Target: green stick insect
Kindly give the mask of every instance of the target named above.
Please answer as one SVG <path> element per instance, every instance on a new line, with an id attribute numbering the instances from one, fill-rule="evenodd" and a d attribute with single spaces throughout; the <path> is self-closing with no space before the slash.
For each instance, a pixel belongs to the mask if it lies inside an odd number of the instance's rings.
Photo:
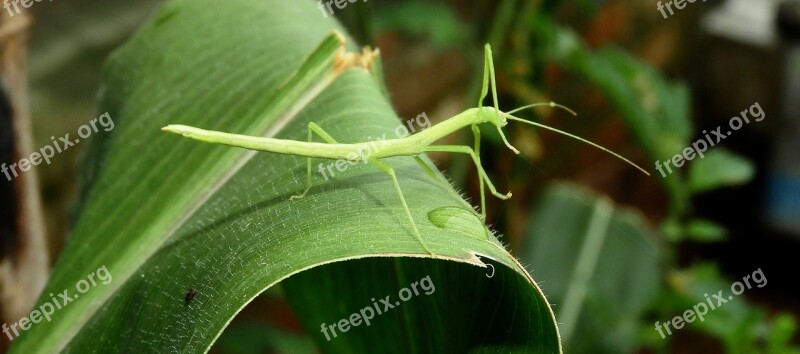
<path id="1" fill-rule="evenodd" d="M 481 220 L 485 220 L 485 185 L 498 199 L 507 200 L 512 196 L 511 192 L 504 194 L 499 193 L 480 163 L 480 124 L 490 124 L 496 128 L 505 145 L 516 154 L 520 152 L 509 143 L 502 130 L 510 121 L 517 121 L 559 133 L 583 142 L 605 151 L 633 166 L 649 176 L 649 173 L 634 163 L 618 154 L 585 139 L 545 125 L 513 116 L 518 111 L 539 106 L 548 106 L 563 109 L 574 115 L 578 115 L 568 108 L 553 102 L 527 105 L 508 112 L 500 111 L 497 96 L 495 73 L 490 45 L 486 43 L 484 56 L 483 85 L 477 108 L 472 108 L 417 133 L 403 138 L 385 140 L 379 149 L 367 142 L 361 143 L 339 143 L 318 125 L 312 122 L 308 124 L 308 142 L 218 132 L 182 125 L 167 125 L 162 130 L 207 143 L 220 144 L 248 149 L 303 157 L 307 157 L 307 181 L 305 191 L 290 198 L 292 200 L 302 199 L 313 186 L 311 158 L 330 159 L 349 159 L 354 153 L 365 158 L 365 162 L 374 165 L 389 175 L 410 223 L 415 237 L 429 254 L 435 257 L 422 238 L 410 211 L 393 168 L 381 160 L 388 157 L 407 156 L 412 157 L 435 180 L 437 176 L 419 156 L 427 152 L 449 152 L 469 155 L 475 164 L 479 175 L 481 195 Z M 437 141 L 469 125 L 474 135 L 474 147 L 457 145 L 431 145 Z M 482 106 L 491 84 L 493 107 Z M 326 143 L 313 142 L 311 137 L 314 133 L 322 138 Z M 373 151 L 370 156 L 364 157 L 362 151 Z"/>

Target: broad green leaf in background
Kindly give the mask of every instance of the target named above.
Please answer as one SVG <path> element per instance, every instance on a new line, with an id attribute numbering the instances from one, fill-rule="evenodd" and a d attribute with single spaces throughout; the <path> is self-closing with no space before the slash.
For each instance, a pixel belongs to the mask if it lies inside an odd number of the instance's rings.
<path id="1" fill-rule="evenodd" d="M 629 54 L 617 48 L 606 48 L 594 53 L 587 50 L 577 51 L 563 64 L 585 77 L 602 91 L 625 121 L 651 161 L 664 161 L 681 152 L 688 144 L 692 127 L 688 110 L 689 104 L 689 91 L 683 83 L 668 81 L 655 70 Z M 688 193 L 679 173 L 663 176 L 652 167 L 647 167 L 659 181 L 663 182 L 672 200 L 673 213 L 681 213 L 688 206 Z"/>
<path id="2" fill-rule="evenodd" d="M 664 161 L 679 153 L 686 147 L 693 132 L 689 112 L 690 101 L 688 89 L 683 83 L 669 80 L 652 67 L 621 49 L 614 47 L 608 47 L 595 51 L 591 50 L 573 30 L 559 26 L 549 18 L 543 15 L 539 15 L 534 18 L 533 25 L 537 30 L 538 37 L 546 45 L 540 54 L 545 60 L 550 60 L 583 77 L 599 90 L 624 120 L 652 163 L 657 160 Z M 662 181 L 671 199 L 672 212 L 678 216 L 687 210 L 689 201 L 688 189 L 679 173 L 669 175 L 664 178 L 655 172 L 655 177 Z M 644 166 L 652 172 L 656 168 Z"/>
<path id="3" fill-rule="evenodd" d="M 464 42 L 470 29 L 460 22 L 458 17 L 452 8 L 444 4 L 425 1 L 411 0 L 396 3 L 378 12 L 374 25 L 377 32 L 390 32 L 395 31 L 428 38 L 435 47 L 442 49 L 456 46 Z"/>
<path id="4" fill-rule="evenodd" d="M 590 50 L 582 40 L 572 30 L 558 26 L 550 19 L 540 15 L 535 22 L 536 28 L 543 29 L 542 40 L 546 42 L 545 58 L 552 60 L 584 77 L 605 95 L 631 128 L 636 138 L 651 158 L 669 158 L 688 144 L 692 127 L 688 111 L 689 103 L 688 91 L 683 83 L 668 80 L 652 67 L 617 47 L 608 47 L 595 51 Z"/>
<path id="5" fill-rule="evenodd" d="M 331 32 L 342 28 L 320 14 L 315 1 L 177 0 L 167 2 L 133 39 L 111 56 L 107 64 L 100 112 L 108 112 L 115 124 L 113 131 L 95 136 L 83 169 L 80 199 L 70 239 L 61 255 L 39 304 L 53 302 L 49 294 L 81 295 L 52 314 L 52 320 L 37 323 L 14 340 L 11 353 L 48 352 L 206 351 L 236 314 L 258 294 L 286 278 L 286 296 L 322 351 L 379 349 L 426 352 L 431 350 L 561 352 L 554 317 L 541 291 L 525 270 L 482 225 L 466 218 L 470 207 L 455 191 L 428 177 L 409 157 L 386 160 L 397 170 L 399 180 L 424 239 L 440 259 L 432 261 L 415 239 L 387 174 L 371 166 L 355 165 L 325 181 L 316 173 L 316 186 L 304 200 L 289 202 L 288 197 L 304 190 L 306 159 L 203 144 L 162 133 L 159 128 L 172 122 L 237 133 L 306 140 L 308 122 L 316 122 L 340 142 L 357 142 L 392 136 L 399 122 L 382 91 L 378 61 L 369 72 L 361 67 L 330 71 L 331 58 L 339 57 Z M 332 323 L 370 304 L 372 299 L 394 294 L 426 275 L 436 286 L 435 293 L 409 301 L 373 323 L 328 342 L 319 334 L 320 323 Z M 79 294 L 75 285 L 104 266 L 114 279 Z M 428 218 L 430 212 L 462 208 L 465 212 L 434 224 Z M 482 260 L 491 259 L 498 272 L 493 278 L 485 278 Z M 189 304 L 184 299 L 189 288 L 197 290 Z"/>
<path id="6" fill-rule="evenodd" d="M 659 293 L 663 252 L 657 243 L 654 232 L 638 214 L 629 210 L 616 208 L 604 197 L 594 195 L 577 185 L 566 183 L 557 183 L 545 190 L 537 204 L 526 232 L 524 254 L 531 260 L 534 273 L 554 305 L 566 351 L 578 353 L 618 353 L 631 352 L 636 348 L 638 331 L 644 314 L 652 305 Z"/>
<path id="7" fill-rule="evenodd" d="M 691 138 L 698 134 L 692 124 L 690 112 L 691 103 L 687 86 L 682 82 L 669 79 L 645 62 L 617 47 L 606 47 L 596 51 L 590 50 L 572 30 L 560 27 L 546 16 L 536 16 L 533 25 L 541 32 L 539 36 L 546 44 L 542 57 L 556 62 L 584 78 L 601 91 L 624 120 L 652 163 L 669 160 L 691 145 Z M 689 211 L 690 194 L 727 186 L 745 183 L 752 178 L 754 169 L 749 161 L 718 147 L 706 153 L 706 159 L 695 159 L 688 173 L 688 179 L 684 177 L 685 172 L 678 170 L 664 177 L 652 167 L 647 169 L 654 171 L 654 176 L 663 183 L 671 199 L 671 217 L 677 217 Z"/>

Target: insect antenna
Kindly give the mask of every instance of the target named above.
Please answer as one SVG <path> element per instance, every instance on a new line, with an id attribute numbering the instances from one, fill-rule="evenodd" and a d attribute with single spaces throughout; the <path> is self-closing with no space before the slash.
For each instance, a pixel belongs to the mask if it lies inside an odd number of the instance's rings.
<path id="1" fill-rule="evenodd" d="M 552 102 L 547 103 L 536 103 L 523 106 L 515 109 L 505 113 L 511 115 L 522 110 L 535 107 L 543 106 L 547 106 L 555 108 L 559 108 L 568 112 L 574 116 L 579 115 L 575 111 L 563 105 Z"/>
<path id="2" fill-rule="evenodd" d="M 610 154 L 620 159 L 649 176 L 651 174 L 641 167 L 624 157 L 608 149 L 590 141 L 580 137 L 558 129 L 542 124 L 516 117 L 510 114 L 513 112 L 539 105 L 549 105 L 552 107 L 558 107 L 573 112 L 566 107 L 550 102 L 552 103 L 543 103 L 525 106 L 510 112 L 506 113 L 507 119 L 521 122 L 555 132 L 564 135 L 593 146 Z"/>

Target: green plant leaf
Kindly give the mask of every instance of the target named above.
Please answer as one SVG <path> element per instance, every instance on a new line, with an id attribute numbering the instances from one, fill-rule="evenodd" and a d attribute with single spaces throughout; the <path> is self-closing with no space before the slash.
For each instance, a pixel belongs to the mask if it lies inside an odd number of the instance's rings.
<path id="1" fill-rule="evenodd" d="M 534 18 L 533 24 L 546 44 L 541 56 L 554 61 L 584 78 L 601 91 L 630 128 L 632 134 L 646 153 L 650 161 L 666 161 L 689 145 L 689 141 L 693 129 L 689 110 L 690 104 L 689 90 L 684 83 L 668 79 L 646 63 L 617 47 L 607 47 L 596 51 L 590 50 L 580 37 L 570 29 L 560 27 L 546 16 L 541 15 Z M 680 174 L 672 174 L 664 176 L 654 173 L 656 177 L 663 183 L 671 199 L 671 210 L 674 215 L 681 215 L 689 208 L 689 198 L 688 189 Z"/>
<path id="2" fill-rule="evenodd" d="M 708 151 L 703 159 L 696 159 L 691 165 L 689 172 L 689 185 L 692 192 L 697 193 L 724 187 L 736 186 L 746 183 L 752 179 L 755 174 L 755 167 L 752 162 L 721 147 L 717 147 L 712 150 Z"/>
<path id="3" fill-rule="evenodd" d="M 342 30 L 332 19 L 322 17 L 313 1 L 179 0 L 167 2 L 131 41 L 111 56 L 106 66 L 101 112 L 108 112 L 116 127 L 95 137 L 85 162 L 75 225 L 39 303 L 43 307 L 66 290 L 74 300 L 61 306 L 49 319 L 32 325 L 14 340 L 11 352 L 121 352 L 125 351 L 206 352 L 234 316 L 257 295 L 285 279 L 287 297 L 323 352 L 343 348 L 408 348 L 423 351 L 436 347 L 458 352 L 491 348 L 520 348 L 529 352 L 561 352 L 553 313 L 532 277 L 481 224 L 458 219 L 435 225 L 428 220 L 428 212 L 442 208 L 472 208 L 455 191 L 430 178 L 410 157 L 390 158 L 419 229 L 438 259 L 432 261 L 415 238 L 388 175 L 364 164 L 332 168 L 326 181 L 315 171 L 316 187 L 300 202 L 287 199 L 304 190 L 306 158 L 249 151 L 195 142 L 161 132 L 160 127 L 174 123 L 244 134 L 306 140 L 308 122 L 316 122 L 340 142 L 361 142 L 392 135 L 399 122 L 376 79 L 380 75 L 356 66 L 342 71 L 345 57 L 336 52 L 332 30 Z M 370 304 L 369 299 L 396 293 L 424 275 L 430 275 L 437 292 L 407 304 L 366 327 L 330 342 L 321 339 L 319 320 L 331 322 Z M 82 280 L 98 275 L 103 268 L 112 278 L 82 291 L 75 290 Z M 498 274 L 489 281 L 478 282 L 486 270 L 481 258 L 493 260 Z"/>
<path id="4" fill-rule="evenodd" d="M 427 37 L 436 48 L 445 49 L 456 46 L 465 40 L 469 31 L 468 27 L 462 24 L 453 9 L 445 4 L 414 0 L 396 3 L 378 12 L 375 21 L 376 31 L 383 32 L 399 31 L 411 35 Z"/>
<path id="5" fill-rule="evenodd" d="M 686 229 L 686 235 L 688 239 L 703 242 L 717 242 L 724 241 L 727 237 L 727 230 L 722 226 L 709 220 L 699 219 L 692 219 L 687 222 Z"/>
<path id="6" fill-rule="evenodd" d="M 767 309 L 748 304 L 746 297 L 752 292 L 757 292 L 767 285 L 770 274 L 760 268 L 736 278 L 729 278 L 720 273 L 715 264 L 697 264 L 687 269 L 671 273 L 668 277 L 675 303 L 669 316 L 680 316 L 687 310 L 702 311 L 703 305 L 708 309 L 702 320 L 698 321 L 699 317 L 679 330 L 673 328 L 672 332 L 691 330 L 707 334 L 719 339 L 724 344 L 726 352 L 733 353 L 772 352 L 764 349 L 774 349 L 781 353 L 795 353 L 800 349 L 781 339 L 781 337 L 793 337 L 796 329 L 791 323 L 784 323 L 780 313 L 774 320 L 768 320 Z M 740 293 L 735 295 L 734 290 Z"/>
<path id="7" fill-rule="evenodd" d="M 555 304 L 565 349 L 570 352 L 615 353 L 630 352 L 634 350 L 643 315 L 652 305 L 660 291 L 662 252 L 651 229 L 639 215 L 629 210 L 616 208 L 604 197 L 594 195 L 575 184 L 559 183 L 546 189 L 537 204 L 526 232 L 524 252 L 532 262 L 537 278 L 547 291 L 549 299 Z"/>

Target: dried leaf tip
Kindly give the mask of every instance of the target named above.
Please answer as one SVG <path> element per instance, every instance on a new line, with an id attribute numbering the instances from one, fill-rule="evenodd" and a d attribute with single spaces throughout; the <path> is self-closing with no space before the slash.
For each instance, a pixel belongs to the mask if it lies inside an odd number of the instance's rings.
<path id="1" fill-rule="evenodd" d="M 334 69 L 337 73 L 353 67 L 360 67 L 370 71 L 373 63 L 379 54 L 379 50 L 374 50 L 368 47 L 364 47 L 360 53 L 353 53 L 345 51 L 343 46 L 335 58 Z"/>

